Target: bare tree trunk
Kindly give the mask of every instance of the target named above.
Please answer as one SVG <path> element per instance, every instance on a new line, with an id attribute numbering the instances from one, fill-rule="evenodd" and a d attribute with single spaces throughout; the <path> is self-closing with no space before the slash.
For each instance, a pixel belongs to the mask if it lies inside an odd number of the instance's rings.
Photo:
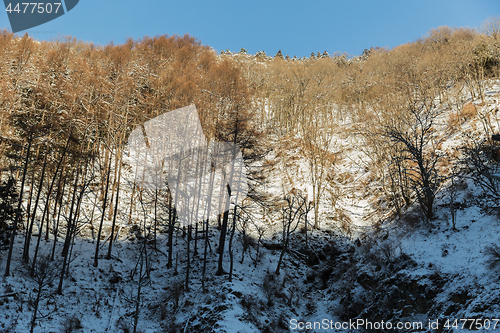
<path id="1" fill-rule="evenodd" d="M 111 233 L 109 241 L 109 245 L 108 252 L 106 256 L 106 259 L 111 259 L 112 246 L 115 227 L 119 201 L 120 184 L 121 178 L 121 167 L 122 165 L 121 160 L 121 156 L 120 159 L 118 175 L 118 183 L 116 191 L 116 199 L 112 223 Z"/>
<path id="2" fill-rule="evenodd" d="M 190 251 L 190 247 L 192 230 L 192 226 L 190 225 L 188 225 L 187 238 L 187 263 L 186 272 L 185 289 L 187 293 L 189 290 L 189 286 L 190 268 L 191 264 Z"/>
<path id="3" fill-rule="evenodd" d="M 309 249 L 308 242 L 308 234 L 307 230 L 308 224 L 307 212 L 305 215 L 304 223 L 305 239 L 305 245 L 307 249 Z"/>
<path id="4" fill-rule="evenodd" d="M 30 325 L 30 333 L 33 333 L 36 321 L 39 304 L 41 298 L 42 288 L 39 286 L 37 293 L 37 296 L 35 302 L 33 306 L 34 307 L 33 314 Z"/>
<path id="5" fill-rule="evenodd" d="M 25 231 L 25 237 L 23 247 L 23 257 L 24 255 L 24 248 L 26 244 L 26 239 L 28 238 L 28 234 L 30 225 L 31 217 L 31 208 L 34 189 L 35 179 L 35 170 L 32 170 L 31 178 L 30 187 L 27 204 L 26 215 L 26 223 L 27 223 Z"/>
<path id="6" fill-rule="evenodd" d="M 229 279 L 229 282 L 232 282 L 232 275 L 234 264 L 234 258 L 233 249 L 232 245 L 236 227 L 236 221 L 237 217 L 236 213 L 237 207 L 235 204 L 233 215 L 233 219 L 230 237 L 228 247 L 230 259 Z"/>
<path id="7" fill-rule="evenodd" d="M 136 185 L 134 181 L 131 197 L 130 204 L 129 217 L 128 215 L 129 221 L 128 219 L 128 224 L 131 224 L 132 222 L 132 216 L 134 200 L 134 196 L 136 189 Z"/>
<path id="8" fill-rule="evenodd" d="M 119 167 L 121 169 L 121 164 L 120 162 L 120 166 L 118 166 L 119 160 L 119 156 L 118 156 L 120 153 L 118 149 L 116 149 L 115 165 L 114 172 L 113 181 L 113 185 L 111 188 L 111 196 L 109 202 L 109 211 L 108 220 L 112 220 L 114 210 L 113 209 L 113 201 L 115 193 L 116 188 L 119 186 L 119 180 L 120 176 L 118 172 Z"/>
<path id="9" fill-rule="evenodd" d="M 168 210 L 169 208 L 168 217 L 169 228 L 168 231 L 168 253 L 167 264 L 167 268 L 171 268 L 172 267 L 173 255 L 173 239 L 174 225 L 175 211 L 173 211 L 172 206 L 172 198 L 169 191 L 168 198 Z"/>
<path id="10" fill-rule="evenodd" d="M 157 247 L 157 213 L 158 195 L 158 190 L 156 187 L 155 191 L 154 210 L 154 248 L 156 251 Z"/>
<path id="11" fill-rule="evenodd" d="M 98 259 L 99 251 L 100 239 L 104 220 L 107 201 L 108 192 L 109 184 L 111 169 L 111 163 L 112 159 L 110 157 L 107 170 L 107 174 L 106 179 L 104 194 L 101 218 L 96 242 L 96 247 L 93 266 L 96 267 L 98 266 Z"/>
<path id="12" fill-rule="evenodd" d="M 287 252 L 288 248 L 288 243 L 290 232 L 291 221 L 290 220 L 285 229 L 283 237 L 284 237 L 283 242 L 282 251 L 281 251 L 277 266 L 275 273 L 277 275 L 281 274 L 280 273 L 280 270 L 282 263 L 284 255 Z"/>
<path id="13" fill-rule="evenodd" d="M 203 292 L 206 292 L 205 279 L 206 275 L 207 259 L 208 239 L 209 235 L 208 230 L 208 220 L 207 218 L 206 222 L 203 222 L 204 234 L 205 241 L 204 246 L 203 264 L 202 273 L 202 279 L 201 284 L 202 282 L 202 288 Z"/>
<path id="14" fill-rule="evenodd" d="M 204 256 L 203 260 L 202 279 L 202 288 L 205 293 L 206 289 L 205 283 L 206 279 L 207 257 L 207 251 L 209 244 L 209 221 L 211 213 L 211 206 L 212 198 L 215 173 L 211 171 L 209 183 L 208 199 L 207 201 L 208 205 L 206 215 L 206 219 L 204 223 L 205 233 Z"/>
<path id="15" fill-rule="evenodd" d="M 136 299 L 136 307 L 134 317 L 133 333 L 135 333 L 137 332 L 137 328 L 139 315 L 140 308 L 141 294 L 141 286 L 142 288 L 141 282 L 139 282 Z"/>
<path id="16" fill-rule="evenodd" d="M 197 248 L 198 232 L 198 222 L 196 222 L 195 225 L 195 231 L 194 236 L 195 234 L 194 241 L 194 247 L 193 256 L 197 256 L 198 254 Z"/>
<path id="17" fill-rule="evenodd" d="M 226 210 L 223 215 L 223 219 L 221 229 L 219 241 L 219 246 L 218 250 L 219 254 L 218 267 L 216 274 L 218 276 L 222 275 L 225 273 L 223 269 L 223 258 L 225 243 L 225 241 L 227 230 L 229 212 L 230 211 Z"/>
<path id="18" fill-rule="evenodd" d="M 223 257 L 225 244 L 225 240 L 227 231 L 229 214 L 230 201 L 231 193 L 231 189 L 229 183 L 232 183 L 232 179 L 234 171 L 234 160 L 231 166 L 230 177 L 229 182 L 226 186 L 228 195 L 225 204 L 225 210 L 223 216 L 222 226 L 220 235 L 219 244 L 219 254 L 218 269 L 216 273 L 219 276 L 224 274 L 223 265 Z"/>
<path id="19" fill-rule="evenodd" d="M 53 232 L 54 236 L 54 240 L 51 255 L 51 259 L 49 260 L 53 261 L 54 259 L 55 253 L 55 249 L 57 244 L 59 227 L 60 218 L 62 207 L 62 202 L 64 194 L 64 189 L 65 191 L 67 177 L 63 177 L 63 173 L 60 178 L 64 178 L 64 180 L 62 184 L 62 189 L 58 190 L 58 195 L 56 198 L 56 205 L 54 206 L 54 210 L 53 217 L 55 221 L 55 224 Z M 59 208 L 57 214 L 57 220 L 56 217 L 56 213 L 57 203 L 59 200 Z"/>

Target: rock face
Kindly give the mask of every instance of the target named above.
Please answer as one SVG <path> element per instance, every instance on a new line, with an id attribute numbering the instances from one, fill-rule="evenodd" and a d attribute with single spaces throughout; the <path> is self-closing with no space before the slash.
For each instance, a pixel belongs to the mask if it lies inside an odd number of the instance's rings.
<path id="1" fill-rule="evenodd" d="M 445 316 L 449 318 L 484 318 L 489 312 L 492 319 L 500 308 L 500 295 L 479 285 L 471 285 L 472 281 L 465 276 L 454 274 L 444 274 L 433 268 L 419 265 L 411 258 L 403 254 L 391 262 L 385 262 L 379 258 L 371 257 L 365 253 L 349 253 L 345 252 L 330 258 L 330 263 L 334 268 L 330 275 L 328 282 L 328 294 L 341 305 L 339 311 L 334 314 L 344 321 L 370 318 L 371 321 L 382 321 L 400 322 L 431 320 Z M 445 331 L 445 321 L 440 321 L 438 331 Z"/>
<path id="2" fill-rule="evenodd" d="M 425 314 L 429 312 L 435 303 L 435 298 L 443 289 L 445 281 L 439 274 L 425 275 L 413 278 L 404 273 L 397 273 L 393 275 L 380 274 L 371 276 L 364 272 L 356 277 L 356 284 L 360 287 L 352 289 L 340 302 L 344 306 L 342 315 L 345 319 L 360 318 L 372 318 L 376 321 L 393 319 L 394 320 L 406 317 L 410 317 L 416 314 Z"/>

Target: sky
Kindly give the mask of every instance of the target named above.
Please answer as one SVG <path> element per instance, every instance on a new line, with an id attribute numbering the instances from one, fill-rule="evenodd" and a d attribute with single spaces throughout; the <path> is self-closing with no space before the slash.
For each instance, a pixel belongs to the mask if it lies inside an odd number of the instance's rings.
<path id="1" fill-rule="evenodd" d="M 76 7 L 57 19 L 18 33 L 22 35 L 26 33 L 38 40 L 50 40 L 70 36 L 80 40 L 102 45 L 112 42 L 116 44 L 124 43 L 127 38 L 139 39 L 145 36 L 189 34 L 217 51 L 226 50 L 236 52 L 245 47 L 249 53 L 264 51 L 269 55 L 274 55 L 280 49 L 284 55 L 309 56 L 311 52 L 346 53 L 351 56 L 360 54 L 370 47 L 393 47 L 422 38 L 432 29 L 442 26 L 479 28 L 486 18 L 500 16 L 500 0 L 353 0 L 349 1 L 325 0 L 273 0 L 233 1 L 211 0 L 80 0 Z M 0 28 L 10 29 L 7 13 L 3 10 L 0 15 Z"/>

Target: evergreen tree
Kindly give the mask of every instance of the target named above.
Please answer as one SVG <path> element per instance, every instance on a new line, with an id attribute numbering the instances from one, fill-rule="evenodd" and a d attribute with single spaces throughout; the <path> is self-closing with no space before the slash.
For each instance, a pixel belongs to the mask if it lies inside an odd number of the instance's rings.
<path id="1" fill-rule="evenodd" d="M 369 48 L 371 49 L 364 49 L 364 51 L 362 53 L 362 57 L 363 59 L 367 59 L 370 55 L 373 50 L 373 47 Z"/>
<path id="2" fill-rule="evenodd" d="M 11 176 L 4 184 L 0 185 L 0 250 L 3 250 L 7 248 L 9 244 L 9 232 L 12 228 L 9 222 L 13 221 L 15 213 L 15 204 L 18 199 L 18 195 L 15 186 L 14 180 Z"/>

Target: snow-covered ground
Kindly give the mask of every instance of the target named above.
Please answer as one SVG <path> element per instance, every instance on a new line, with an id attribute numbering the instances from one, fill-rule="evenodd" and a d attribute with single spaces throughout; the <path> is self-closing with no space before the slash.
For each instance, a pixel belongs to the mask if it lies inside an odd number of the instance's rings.
<path id="1" fill-rule="evenodd" d="M 218 256 L 215 252 L 219 234 L 215 228 L 216 222 L 211 226 L 207 273 L 207 292 L 202 292 L 201 277 L 203 258 L 203 241 L 199 240 L 192 264 L 189 292 L 183 289 L 186 261 L 186 237 L 176 237 L 174 249 L 175 268 L 166 268 L 167 252 L 166 227 L 160 227 L 156 251 L 150 243 L 147 249 L 151 274 L 141 280 L 138 330 L 144 332 L 274 332 L 301 331 L 300 325 L 329 322 L 333 326 L 309 329 L 308 332 L 346 332 L 350 329 L 335 329 L 335 323 L 345 322 L 350 314 L 372 321 L 383 319 L 430 322 L 438 319 L 442 325 L 448 320 L 477 318 L 495 319 L 500 317 L 500 275 L 486 266 L 485 248 L 500 241 L 500 221 L 497 215 L 485 213 L 475 204 L 463 205 L 456 213 L 456 230 L 452 229 L 445 183 L 436 203 L 436 219 L 427 224 L 406 218 L 387 220 L 390 215 L 381 207 L 375 178 L 363 162 L 363 153 L 356 147 L 357 139 L 343 141 L 344 153 L 336 166 L 336 173 L 346 176 L 338 182 L 342 193 L 336 207 L 344 213 L 349 224 L 348 235 L 331 217 L 333 213 L 328 200 L 322 201 L 320 230 L 309 231 L 310 251 L 303 251 L 306 235 L 298 230 L 292 234 L 291 247 L 295 252 L 286 255 L 280 275 L 274 275 L 281 251 L 252 244 L 246 252 L 244 262 L 240 263 L 243 248 L 238 230 L 233 244 L 235 248 L 233 281 L 229 283 L 227 275 L 215 276 Z M 131 332 L 135 313 L 140 274 L 137 270 L 142 242 L 127 220 L 131 192 L 130 171 L 124 170 L 119 207 L 119 234 L 110 260 L 100 258 L 98 267 L 92 266 L 95 249 L 95 230 L 85 227 L 74 243 L 68 277 L 64 281 L 63 296 L 55 293 L 59 279 L 57 275 L 44 289 L 35 332 L 70 332 L 70 317 L 83 326 L 73 332 Z M 17 237 L 14 252 L 12 275 L 0 279 L 0 332 L 28 332 L 37 288 L 21 264 L 22 237 Z M 297 146 L 290 144 L 291 149 L 271 174 L 266 190 L 276 199 L 287 189 L 297 188 L 312 196 L 307 161 L 300 157 Z M 248 226 L 247 232 L 254 240 L 258 238 L 257 228 L 263 230 L 265 243 L 278 243 L 281 238 L 281 226 L 278 214 L 257 212 L 255 225 Z M 446 137 L 441 149 L 451 155 L 463 141 L 462 132 L 485 136 L 478 117 L 465 121 L 457 132 Z M 479 195 L 481 190 L 469 179 L 456 193 L 455 202 L 464 202 Z M 499 85 L 491 85 L 486 95 L 486 104 L 477 107 L 488 112 L 500 106 Z M 81 215 L 90 216 L 94 202 L 88 199 Z M 42 240 L 42 254 L 49 252 L 51 245 Z M 105 255 L 109 243 L 102 241 L 100 255 Z M 0 272 L 4 271 L 6 258 L 1 255 Z M 451 108 L 443 114 L 442 130 L 445 134 L 445 119 Z M 226 251 L 224 268 L 229 269 L 229 255 Z M 104 236 L 109 233 L 110 221 L 106 220 Z M 134 215 L 132 221 L 140 221 L 143 215 Z M 499 324 L 488 330 L 500 332 Z M 101 216 L 96 208 L 94 220 Z M 60 253 L 62 246 L 59 242 L 56 252 Z M 151 216 L 152 211 L 138 212 Z M 314 258 L 307 266 L 305 259 Z M 406 212 L 411 216 L 412 206 Z M 443 332 L 455 331 L 450 327 Z"/>

